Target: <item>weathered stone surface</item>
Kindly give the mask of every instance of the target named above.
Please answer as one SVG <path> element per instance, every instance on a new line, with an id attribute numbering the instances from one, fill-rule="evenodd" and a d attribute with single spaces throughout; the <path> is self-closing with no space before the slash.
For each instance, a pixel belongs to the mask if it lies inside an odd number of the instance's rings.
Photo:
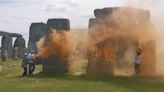
<path id="1" fill-rule="evenodd" d="M 58 58 L 54 56 L 55 57 L 50 57 L 46 59 L 45 60 L 43 64 L 43 72 L 52 73 L 64 73 L 68 72 L 68 61 L 69 60 L 65 59 Z"/>
<path id="2" fill-rule="evenodd" d="M 94 12 L 95 17 L 98 18 L 102 18 L 103 17 L 103 13 L 102 9 L 95 9 Z"/>
<path id="3" fill-rule="evenodd" d="M 20 57 L 18 58 L 23 58 L 23 57 L 25 50 L 25 39 L 21 37 L 19 37 L 15 40 L 14 47 L 14 58 Z"/>
<path id="4" fill-rule="evenodd" d="M 22 35 L 17 33 L 7 33 L 9 32 L 0 31 L 0 36 L 4 36 L 17 37 L 22 37 Z"/>
<path id="5" fill-rule="evenodd" d="M 2 38 L 2 43 L 0 44 L 2 44 L 1 57 L 4 53 L 6 49 L 7 55 L 9 58 L 15 57 L 14 56 L 14 51 L 13 53 L 14 49 L 12 46 L 12 37 L 15 37 L 22 38 L 22 35 L 17 33 L 10 33 L 2 31 L 0 31 L 0 36 L 4 36 Z M 25 41 L 23 42 L 21 42 L 16 45 L 18 45 L 19 44 L 23 46 L 25 49 Z M 23 45 L 24 43 L 24 47 Z M 20 54 L 22 54 L 21 52 Z"/>
<path id="6" fill-rule="evenodd" d="M 37 51 L 37 46 L 36 45 L 37 41 L 39 41 L 42 37 L 46 36 L 47 32 L 47 27 L 45 23 L 32 23 L 30 27 L 29 41 L 28 46 L 28 51 L 32 50 Z"/>
<path id="7" fill-rule="evenodd" d="M 157 64 L 156 59 L 156 41 L 154 40 L 148 40 L 150 41 L 145 42 L 147 43 L 141 44 L 142 49 L 143 49 L 142 53 L 141 66 L 141 75 L 154 75 L 156 72 L 156 62 Z"/>
<path id="8" fill-rule="evenodd" d="M 96 18 L 91 18 L 89 21 L 89 28 L 91 28 L 99 24 L 100 20 Z"/>
<path id="9" fill-rule="evenodd" d="M 109 38 L 99 43 L 97 43 L 97 44 L 94 48 L 93 50 L 93 48 L 89 48 L 88 51 L 88 59 L 87 72 L 93 74 L 114 74 L 115 65 L 116 59 L 116 47 L 115 49 L 116 44 L 114 40 L 114 39 Z M 90 41 L 92 41 L 91 39 Z"/>
<path id="10" fill-rule="evenodd" d="M 133 66 L 132 65 L 134 61 L 134 58 L 136 51 L 138 48 L 142 48 L 143 50 L 142 56 L 143 55 L 141 62 L 141 74 L 144 75 L 144 74 L 147 75 L 154 74 L 156 70 L 156 55 L 155 42 L 153 39 L 144 44 L 141 44 L 141 46 L 139 46 L 139 42 L 137 39 L 133 39 L 130 37 L 119 36 L 118 38 L 117 36 L 117 40 L 109 39 L 102 41 L 98 42 L 95 47 L 94 45 L 91 49 L 88 49 L 88 63 L 87 72 L 90 73 L 97 73 L 114 74 L 115 69 L 118 68 Z M 125 13 L 128 18 L 129 15 L 130 25 L 132 28 L 135 24 L 135 27 L 140 27 L 144 25 L 145 29 L 150 22 L 151 25 L 150 18 L 150 13 L 149 11 L 135 8 L 123 7 L 111 7 L 109 8 L 97 9 L 94 11 L 96 18 L 94 19 L 90 19 L 89 24 L 89 28 L 96 27 L 94 28 L 98 28 L 94 25 L 99 24 L 100 27 L 102 23 L 103 24 L 113 28 L 113 30 L 119 28 L 119 25 L 112 20 L 113 16 L 112 17 L 113 12 L 117 12 L 116 10 L 120 11 Z M 94 35 L 94 29 L 90 29 L 88 33 L 89 38 L 93 38 L 91 39 L 89 39 L 89 43 L 94 41 L 96 37 L 101 38 L 101 37 L 102 36 L 97 33 L 98 34 Z M 101 35 L 101 31 L 104 32 L 104 30 L 99 30 L 99 32 Z M 131 24 L 132 21 L 133 24 Z M 129 57 L 126 56 L 129 55 Z M 104 67 L 107 66 L 107 68 Z M 151 70 L 150 68 L 151 66 Z"/>
<path id="11" fill-rule="evenodd" d="M 59 57 L 54 55 L 49 57 L 45 59 L 44 58 L 43 67 L 43 72 L 56 73 L 64 73 L 68 72 L 68 59 L 64 57 L 62 58 L 57 58 Z M 47 23 L 48 29 L 48 30 L 52 31 L 52 29 L 54 29 L 58 31 L 62 30 L 64 31 L 68 31 L 70 28 L 70 23 L 68 19 L 49 19 Z"/>
<path id="12" fill-rule="evenodd" d="M 70 30 L 70 23 L 69 19 L 50 19 L 47 21 L 47 25 L 50 31 L 52 29 L 61 30 L 66 30 L 66 31 Z"/>
<path id="13" fill-rule="evenodd" d="M 1 55 L 3 55 L 5 51 L 6 49 L 7 51 L 7 55 L 10 59 L 13 55 L 12 42 L 12 37 L 8 36 L 3 36 L 2 39 L 2 43 L 1 41 L 2 46 Z"/>
<path id="14" fill-rule="evenodd" d="M 112 15 L 114 11 L 115 12 L 116 10 L 116 12 L 120 10 L 125 10 L 130 13 L 129 14 L 131 13 L 129 12 L 135 12 L 130 14 L 134 14 L 131 16 L 136 16 L 132 18 L 136 18 L 136 20 L 141 19 L 142 21 L 142 19 L 146 20 L 150 20 L 150 12 L 147 10 L 140 9 L 136 8 L 128 7 L 109 7 L 107 8 L 99 9 L 95 9 L 94 12 L 95 17 L 98 18 L 104 18 L 109 15 L 110 17 L 111 13 Z"/>

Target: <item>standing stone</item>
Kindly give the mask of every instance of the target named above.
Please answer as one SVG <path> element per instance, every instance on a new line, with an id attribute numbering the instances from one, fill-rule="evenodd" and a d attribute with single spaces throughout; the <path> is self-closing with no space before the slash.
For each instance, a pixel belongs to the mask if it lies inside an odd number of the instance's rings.
<path id="1" fill-rule="evenodd" d="M 93 74 L 114 74 L 115 65 L 116 59 L 116 43 L 114 39 L 108 38 L 106 39 L 105 40 L 98 43 L 92 48 L 88 48 L 88 59 L 87 72 Z M 89 42 L 92 41 L 91 39 Z"/>
<path id="2" fill-rule="evenodd" d="M 35 50 L 33 51 L 38 51 L 36 44 L 41 38 L 46 36 L 47 32 L 47 27 L 45 23 L 32 23 L 30 27 L 29 40 L 28 47 L 28 51 Z"/>
<path id="3" fill-rule="evenodd" d="M 94 12 L 95 17 L 98 18 L 102 18 L 103 17 L 103 13 L 102 9 L 95 9 Z"/>
<path id="4" fill-rule="evenodd" d="M 58 56 L 52 55 L 54 56 L 49 56 L 49 57 L 44 59 L 43 66 L 43 72 L 54 73 L 64 73 L 68 72 L 68 58 L 64 57 L 65 58 L 59 58 Z M 60 30 L 64 31 L 68 31 L 70 28 L 70 23 L 68 19 L 49 19 L 47 23 L 47 24 L 49 31 L 52 31 L 54 29 L 57 31 L 62 31 Z"/>
<path id="5" fill-rule="evenodd" d="M 5 52 L 6 49 L 7 53 L 7 57 L 11 58 L 13 54 L 12 43 L 12 37 L 8 36 L 3 36 L 2 39 L 2 44 L 1 42 L 2 46 L 2 49 L 1 54 L 2 56 Z"/>
<path id="6" fill-rule="evenodd" d="M 89 21 L 89 28 L 93 28 L 94 27 L 100 23 L 100 20 L 96 18 L 91 18 Z"/>
<path id="7" fill-rule="evenodd" d="M 18 58 L 23 58 L 23 57 L 25 50 L 25 39 L 21 37 L 17 37 L 16 41 L 15 39 L 14 48 L 14 58 L 20 57 Z"/>
<path id="8" fill-rule="evenodd" d="M 53 56 L 55 57 L 49 57 L 46 59 L 45 60 L 43 63 L 43 71 L 49 73 L 67 73 L 68 71 L 68 59 L 63 59 Z"/>
<path id="9" fill-rule="evenodd" d="M 140 45 L 139 43 L 139 39 L 132 39 L 132 37 L 128 36 L 120 36 L 122 35 L 118 36 L 116 40 L 110 39 L 104 39 L 104 41 L 99 41 L 101 42 L 96 43 L 96 45 L 89 48 L 88 51 L 88 63 L 87 72 L 92 73 L 97 73 L 114 74 L 115 69 L 118 68 L 125 68 L 133 65 L 135 53 L 138 48 L 142 48 L 143 49 L 141 63 L 141 74 L 144 75 L 150 75 L 155 73 L 156 69 L 156 57 L 155 42 L 153 39 L 148 41 L 147 42 Z M 93 29 L 98 27 L 95 26 L 97 23 L 99 27 L 101 24 L 108 25 L 106 26 L 112 27 L 113 30 L 119 28 L 120 24 L 119 26 L 114 20 L 110 19 L 114 17 L 111 15 L 115 13 L 114 12 L 123 12 L 127 15 L 125 16 L 129 16 L 130 24 L 126 26 L 133 26 L 137 28 L 143 27 L 141 26 L 147 27 L 147 24 L 151 24 L 150 19 L 150 12 L 146 10 L 139 9 L 127 7 L 119 8 L 121 7 L 109 7 L 111 8 L 96 9 L 94 12 L 96 18 L 90 19 L 89 23 L 89 27 L 90 29 L 88 33 L 89 33 L 89 43 L 93 42 L 96 40 L 92 38 L 100 37 L 101 38 L 99 34 L 94 35 L 95 32 L 90 32 L 95 30 Z M 101 28 L 100 27 L 99 33 L 103 32 L 105 30 L 101 30 Z M 108 68 L 104 68 L 106 64 L 108 66 Z M 114 63 L 108 61 L 110 61 L 110 58 L 113 62 Z M 144 30 L 142 31 L 146 31 L 148 30 Z M 114 68 L 110 68 L 109 67 L 113 67 Z M 106 49 L 109 48 L 110 50 Z M 133 29 L 134 28 L 130 29 L 133 30 Z M 109 51 L 112 50 L 114 51 Z M 108 54 L 103 54 L 106 53 Z M 111 53 L 112 55 L 109 54 Z M 104 58 L 107 57 L 109 58 Z"/>

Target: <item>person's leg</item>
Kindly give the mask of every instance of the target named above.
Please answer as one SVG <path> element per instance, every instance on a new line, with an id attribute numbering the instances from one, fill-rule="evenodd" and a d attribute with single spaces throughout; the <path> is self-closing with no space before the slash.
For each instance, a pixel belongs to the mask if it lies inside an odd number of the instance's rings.
<path id="1" fill-rule="evenodd" d="M 32 67 L 31 73 L 32 75 L 35 69 L 35 64 L 33 64 Z"/>
<path id="2" fill-rule="evenodd" d="M 140 64 L 138 64 L 138 73 L 140 73 Z"/>
<path id="3" fill-rule="evenodd" d="M 26 76 L 27 74 L 27 67 L 24 68 L 23 76 Z"/>
<path id="4" fill-rule="evenodd" d="M 32 68 L 32 64 L 30 62 L 29 67 L 29 77 L 31 74 Z"/>

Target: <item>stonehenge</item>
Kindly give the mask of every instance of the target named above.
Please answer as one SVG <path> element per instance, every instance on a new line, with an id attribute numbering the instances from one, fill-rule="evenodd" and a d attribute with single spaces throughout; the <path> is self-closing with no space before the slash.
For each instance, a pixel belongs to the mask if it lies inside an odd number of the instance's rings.
<path id="1" fill-rule="evenodd" d="M 116 70 L 116 68 L 127 67 L 122 65 L 124 65 L 130 61 L 132 63 L 135 54 L 134 54 L 136 49 L 138 48 L 142 48 L 143 50 L 141 64 L 141 69 L 140 74 L 143 75 L 151 75 L 155 73 L 156 71 L 156 54 L 155 45 L 156 47 L 155 39 L 150 39 L 145 43 L 139 43 L 139 41 L 130 37 L 126 36 L 118 36 L 118 38 L 114 40 L 109 37 L 97 43 L 96 46 L 88 49 L 88 62 L 87 71 L 88 73 L 97 74 L 101 73 L 106 74 L 110 74 L 114 75 Z M 119 29 L 121 24 L 117 23 L 117 21 L 113 21 L 113 19 L 112 18 L 124 16 L 125 15 L 118 14 L 121 12 L 122 14 L 126 14 L 126 16 L 129 16 L 129 21 L 127 21 L 127 23 L 129 22 L 128 26 L 131 25 L 131 27 L 138 28 L 138 29 L 143 26 L 144 26 L 145 30 L 141 30 L 144 31 L 148 31 L 145 29 L 150 28 L 147 26 L 151 25 L 150 16 L 151 16 L 149 11 L 141 9 L 126 7 L 108 7 L 110 8 L 96 9 L 94 10 L 94 14 L 96 18 L 91 18 L 89 21 L 89 29 L 88 33 L 89 37 L 89 42 L 93 42 L 95 40 L 94 37 L 102 38 L 104 36 L 102 35 L 98 35 L 104 32 L 103 28 L 101 31 L 101 25 L 101 24 L 105 25 L 108 29 L 108 27 L 112 28 L 111 32 Z M 98 30 L 99 34 L 95 34 L 96 30 L 94 33 L 94 28 L 99 28 L 100 30 Z M 124 59 L 126 55 L 127 54 L 131 56 L 132 57 L 127 59 L 129 60 Z M 104 43 L 103 46 L 99 46 L 99 44 L 103 45 L 101 44 Z M 136 30 L 132 29 L 130 29 L 134 31 Z M 126 26 L 128 25 L 122 24 Z M 109 53 L 113 52 L 112 53 L 112 54 Z M 113 15 L 116 14 L 118 15 Z M 111 49 L 108 48 L 110 47 Z"/>
<path id="2" fill-rule="evenodd" d="M 47 22 L 47 24 L 43 23 L 32 23 L 30 27 L 30 33 L 28 47 L 28 51 L 33 50 L 37 52 L 38 50 L 36 44 L 42 37 L 46 37 L 46 41 L 53 30 L 60 31 L 69 31 L 70 29 L 70 21 L 67 19 L 49 19 Z M 50 56 L 47 58 L 43 58 L 39 57 L 37 60 L 37 62 L 41 62 L 38 64 L 43 64 L 43 72 L 48 72 L 59 73 L 63 73 L 68 72 L 68 65 L 67 58 L 63 59 L 59 59 L 59 58 L 54 56 Z M 46 44 L 45 45 L 46 47 Z"/>
<path id="3" fill-rule="evenodd" d="M 49 57 L 44 60 L 43 67 L 43 72 L 58 73 L 64 73 L 68 72 L 68 59 L 66 57 L 62 58 L 58 58 L 57 56 L 51 56 Z M 49 31 L 53 31 L 53 29 L 57 31 L 62 31 L 60 30 L 65 31 L 69 31 L 70 29 L 70 23 L 68 19 L 49 19 L 47 22 L 47 24 Z"/>
<path id="4" fill-rule="evenodd" d="M 6 59 L 7 57 L 10 58 L 15 58 L 16 54 L 15 52 L 18 52 L 16 51 L 15 51 L 15 47 L 19 46 L 17 47 L 21 49 L 19 50 L 18 54 L 19 52 L 19 56 L 18 57 L 22 58 L 22 53 L 24 53 L 25 45 L 25 41 L 22 35 L 20 34 L 14 33 L 10 33 L 2 31 L 0 31 L 0 36 L 2 36 L 2 40 L 1 45 L 2 46 L 1 49 L 1 58 L 5 57 L 4 56 L 5 53 L 6 55 Z M 14 46 L 12 46 L 12 40 L 13 42 L 12 38 L 15 37 L 17 38 L 15 39 L 22 39 L 24 40 L 15 41 Z"/>
<path id="5" fill-rule="evenodd" d="M 28 51 L 35 50 L 33 51 L 38 51 L 36 44 L 42 37 L 46 36 L 47 32 L 47 25 L 46 24 L 41 22 L 42 23 L 32 23 L 30 27 L 29 37 L 28 50 Z"/>
<path id="6" fill-rule="evenodd" d="M 138 39 L 132 38 L 129 36 L 121 35 L 116 38 L 112 38 L 112 34 L 110 34 L 111 36 L 107 37 L 104 39 L 96 43 L 94 47 L 88 48 L 88 59 L 87 72 L 93 74 L 110 74 L 114 75 L 116 70 L 116 68 L 120 68 L 125 67 L 126 63 L 132 63 L 133 59 L 135 55 L 135 51 L 139 48 L 143 48 L 143 55 L 142 53 L 143 58 L 141 61 L 141 74 L 146 74 L 150 75 L 156 72 L 156 59 L 155 48 L 156 44 L 155 39 L 152 38 L 145 43 L 140 43 Z M 88 29 L 88 42 L 91 43 L 95 41 L 94 37 L 95 38 L 100 38 L 104 36 L 105 35 L 100 35 L 102 34 L 104 30 L 102 30 L 101 26 L 108 27 L 112 29 L 111 33 L 119 29 L 122 25 L 122 24 L 119 24 L 116 18 L 118 18 L 122 16 L 128 16 L 129 20 L 130 21 L 126 22 L 130 24 L 124 24 L 126 26 L 131 26 L 131 30 L 133 31 L 133 27 L 138 28 L 142 27 L 143 25 L 146 29 L 150 23 L 151 26 L 150 16 L 151 16 L 149 11 L 147 10 L 140 9 L 127 7 L 106 7 L 108 8 L 99 9 L 95 9 L 94 12 L 95 18 L 91 18 L 89 21 Z M 32 23 L 30 27 L 30 34 L 28 46 L 28 51 L 33 50 L 37 52 L 38 50 L 36 44 L 42 37 L 46 37 L 45 38 L 47 42 L 49 38 L 49 36 L 53 31 L 54 30 L 58 32 L 69 31 L 70 29 L 70 23 L 69 19 L 61 19 L 55 18 L 53 19 L 48 19 L 47 24 L 45 23 Z M 38 60 L 42 61 L 43 67 L 43 72 L 60 73 L 64 73 L 68 72 L 68 59 L 66 58 L 62 58 L 62 59 L 55 56 L 50 56 L 43 59 Z M 94 29 L 100 29 L 96 32 L 94 32 Z M 126 58 L 126 55 L 130 55 L 130 58 Z M 121 11 L 122 15 L 118 13 L 120 13 Z M 46 43 L 45 46 L 47 45 Z M 152 54 L 147 54 L 150 53 Z"/>
<path id="7" fill-rule="evenodd" d="M 23 58 L 24 52 L 26 51 L 25 48 L 26 48 L 25 45 L 25 39 L 21 37 L 17 37 L 14 43 L 14 58 L 19 58 L 17 57 L 22 58 Z"/>

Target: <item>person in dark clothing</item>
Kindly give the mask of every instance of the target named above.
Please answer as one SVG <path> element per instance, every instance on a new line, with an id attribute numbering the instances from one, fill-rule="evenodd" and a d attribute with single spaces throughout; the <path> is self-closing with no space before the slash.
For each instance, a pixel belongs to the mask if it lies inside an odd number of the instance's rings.
<path id="1" fill-rule="evenodd" d="M 27 53 L 24 53 L 24 55 L 21 66 L 24 70 L 23 74 L 22 75 L 23 77 L 27 75 L 27 59 L 28 61 L 27 57 Z"/>

